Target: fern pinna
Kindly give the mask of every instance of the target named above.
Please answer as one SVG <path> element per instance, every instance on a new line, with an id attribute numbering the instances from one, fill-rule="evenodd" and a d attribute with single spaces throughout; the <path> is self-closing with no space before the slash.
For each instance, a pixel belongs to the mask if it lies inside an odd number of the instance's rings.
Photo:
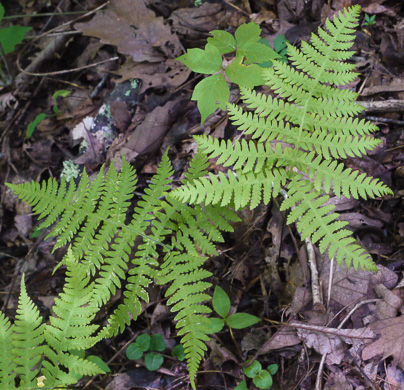
<path id="1" fill-rule="evenodd" d="M 353 118 L 365 108 L 354 102 L 358 94 L 335 86 L 349 84 L 358 74 L 353 72 L 354 65 L 344 62 L 355 53 L 348 50 L 352 47 L 361 6 L 354 6 L 333 17 L 333 21 L 326 20 L 325 29 L 319 28 L 318 35 L 312 34 L 311 45 L 302 41 L 301 50 L 288 44 L 288 57 L 291 65 L 274 60 L 271 68 L 262 70 L 264 78 L 276 97 L 267 96 L 241 86 L 241 96 L 250 111 L 229 103 L 227 107 L 230 119 L 251 140 L 219 141 L 207 136 L 195 136 L 198 148 L 211 158 L 218 157 L 217 163 L 233 168 L 225 175 L 221 171 L 217 177 L 211 173 L 175 190 L 172 195 L 183 202 L 227 205 L 233 203 L 237 209 L 245 206 L 256 207 L 261 200 L 268 204 L 270 198 L 278 195 L 281 187 L 287 186 L 289 197 L 282 203 L 281 210 L 293 209 L 288 218 L 288 224 L 297 221 L 297 227 L 303 238 L 311 236 L 313 243 L 318 243 L 322 254 L 327 250 L 330 258 L 335 256 L 340 266 L 344 259 L 348 267 L 353 263 L 356 269 L 376 270 L 376 266 L 365 250 L 355 243 L 350 231 L 344 229 L 348 222 L 336 220 L 340 215 L 331 212 L 335 206 L 326 205 L 330 195 L 323 195 L 323 191 L 330 194 L 367 198 L 388 194 L 392 191 L 378 180 L 344 167 L 337 159 L 362 155 L 376 147 L 380 141 L 369 135 L 377 130 L 376 126 L 364 120 Z"/>
<path id="2" fill-rule="evenodd" d="M 54 225 L 49 235 L 59 237 L 54 248 L 70 244 L 70 256 L 81 262 L 75 267 L 92 277 L 91 294 L 82 296 L 86 300 L 88 313 L 95 313 L 115 294 L 117 289 L 122 288 L 124 299 L 109 318 L 108 325 L 95 334 L 95 329 L 84 335 L 92 341 L 114 336 L 141 313 L 141 301 L 148 302 L 148 295 L 146 289 L 154 278 L 158 283 L 169 285 L 166 294 L 176 314 L 177 327 L 182 338 L 190 374 L 191 384 L 195 387 L 195 376 L 206 347 L 204 342 L 208 339 L 208 320 L 203 316 L 211 310 L 202 303 L 211 298 L 204 291 L 212 285 L 206 280 L 211 274 L 203 268 L 206 255 L 217 254 L 214 242 L 223 241 L 221 231 L 232 231 L 229 221 L 239 220 L 231 210 L 218 206 L 188 206 L 168 196 L 171 185 L 172 168 L 166 153 L 155 175 L 142 198 L 135 207 L 129 223 L 124 223 L 137 181 L 133 168 L 124 160 L 119 174 L 112 165 L 106 175 L 103 168 L 92 183 L 84 171 L 78 189 L 72 181 L 68 186 L 63 178 L 60 184 L 53 178 L 41 185 L 34 182 L 8 186 L 23 200 L 28 202 L 43 221 L 39 228 L 47 228 Z M 207 157 L 199 153 L 192 163 L 184 184 L 206 175 Z M 49 378 L 57 365 L 54 353 L 46 349 L 45 354 L 50 362 L 43 364 Z M 60 340 L 50 327 L 47 331 L 47 342 L 53 347 L 57 347 Z M 59 318 L 50 322 L 54 327 L 63 326 Z M 66 300 L 64 309 L 73 304 Z M 138 242 L 134 252 L 135 240 L 140 238 L 142 242 Z M 162 262 L 157 261 L 162 254 L 164 258 Z M 58 266 L 68 263 L 64 259 Z M 81 285 L 83 291 L 90 286 Z"/>

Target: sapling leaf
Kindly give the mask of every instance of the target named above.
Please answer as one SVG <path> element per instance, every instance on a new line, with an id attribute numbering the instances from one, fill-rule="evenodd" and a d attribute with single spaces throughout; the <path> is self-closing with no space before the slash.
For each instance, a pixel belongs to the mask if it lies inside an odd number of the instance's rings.
<path id="1" fill-rule="evenodd" d="M 255 64 L 250 65 L 246 65 L 242 64 L 242 60 L 244 56 L 242 56 L 237 52 L 236 58 L 225 70 L 226 75 L 228 76 L 231 81 L 241 86 L 249 88 L 253 88 L 256 86 L 266 84 L 262 74 L 262 68 Z"/>
<path id="2" fill-rule="evenodd" d="M 206 78 L 197 84 L 192 95 L 192 100 L 196 100 L 198 108 L 201 114 L 201 125 L 205 121 L 208 116 L 214 112 L 219 106 L 223 111 L 225 108 L 230 95 L 229 87 L 222 74 L 218 75 L 214 75 Z"/>
<path id="3" fill-rule="evenodd" d="M 193 49 L 189 49 L 185 54 L 176 59 L 181 62 L 195 72 L 205 74 L 212 74 L 221 70 L 222 70 L 222 58 L 220 52 L 218 48 L 212 44 L 207 43 L 204 50 L 197 48 Z"/>
<path id="4" fill-rule="evenodd" d="M 235 35 L 236 40 L 239 47 L 248 42 L 256 42 L 260 39 L 261 29 L 256 23 L 252 22 L 251 22 L 247 24 L 243 24 L 236 30 Z"/>
<path id="5" fill-rule="evenodd" d="M 166 346 L 165 341 L 162 335 L 157 333 L 152 336 L 150 342 L 150 348 L 149 346 L 150 351 L 157 351 L 161 352 L 165 350 Z"/>
<path id="6" fill-rule="evenodd" d="M 283 52 L 281 51 L 287 48 L 287 46 L 286 42 L 288 42 L 288 40 L 282 35 L 277 35 L 274 40 L 273 43 L 274 50 L 279 53 Z"/>
<path id="7" fill-rule="evenodd" d="M 209 327 L 209 334 L 213 334 L 218 332 L 222 330 L 225 324 L 225 320 L 222 318 L 216 318 L 212 317 L 214 318 L 209 318 L 210 322 Z"/>
<path id="8" fill-rule="evenodd" d="M 219 51 L 219 52 L 223 54 L 230 53 L 236 50 L 237 46 L 236 40 L 235 39 L 232 34 L 229 33 L 225 31 L 219 30 L 215 30 L 210 32 L 213 36 L 213 37 L 208 37 L 207 42 L 216 46 Z"/>
<path id="9" fill-rule="evenodd" d="M 5 12 L 5 10 L 2 4 L 0 2 L 0 22 L 1 22 L 4 16 Z"/>
<path id="10" fill-rule="evenodd" d="M 249 366 L 245 366 L 243 367 L 243 371 L 246 376 L 250 378 L 254 378 L 262 369 L 262 366 L 260 362 L 256 360 L 254 360 Z"/>
<path id="11" fill-rule="evenodd" d="M 281 57 L 279 54 L 268 45 L 258 42 L 253 42 L 249 41 L 239 47 L 238 54 L 246 56 L 246 63 L 250 64 L 253 63 L 261 63 L 270 60 L 276 59 Z"/>
<path id="12" fill-rule="evenodd" d="M 164 357 L 161 354 L 153 352 L 150 352 L 145 355 L 145 362 L 146 366 L 149 371 L 155 371 L 159 369 L 162 365 L 164 361 Z"/>
<path id="13" fill-rule="evenodd" d="M 57 97 L 61 96 L 62 97 L 66 97 L 71 94 L 72 91 L 66 90 L 58 90 L 53 94 L 52 98 L 54 102 L 53 111 L 56 113 L 54 114 L 58 114 L 59 112 L 57 105 Z"/>
<path id="14" fill-rule="evenodd" d="M 0 43 L 2 46 L 4 53 L 6 54 L 10 53 L 14 51 L 16 45 L 17 45 L 23 41 L 27 32 L 31 30 L 31 27 L 17 26 L 11 26 L 6 28 L 0 29 Z"/>
<path id="15" fill-rule="evenodd" d="M 246 313 L 236 313 L 234 314 L 233 314 L 229 317 L 225 319 L 226 324 L 230 327 L 234 329 L 242 329 L 255 324 L 259 322 L 260 320 L 261 319 L 253 315 Z"/>
<path id="16" fill-rule="evenodd" d="M 216 286 L 215 288 L 213 297 L 212 302 L 213 308 L 216 312 L 218 314 L 223 318 L 226 318 L 229 313 L 231 303 L 229 298 L 225 291 L 219 286 Z"/>
<path id="17" fill-rule="evenodd" d="M 240 382 L 240 384 L 233 390 L 248 390 L 247 386 L 245 381 L 244 380 Z"/>

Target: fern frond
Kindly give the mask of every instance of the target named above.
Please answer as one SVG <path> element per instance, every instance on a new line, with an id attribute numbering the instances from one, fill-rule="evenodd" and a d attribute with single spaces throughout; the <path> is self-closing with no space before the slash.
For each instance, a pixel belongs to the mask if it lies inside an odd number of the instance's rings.
<path id="1" fill-rule="evenodd" d="M 93 283 L 90 283 L 86 268 L 76 260 L 70 247 L 64 261 L 67 265 L 66 281 L 63 292 L 55 300 L 55 304 L 53 308 L 55 315 L 50 318 L 50 324 L 45 325 L 45 336 L 49 349 L 46 354 L 46 358 L 43 362 L 42 373 L 47 377 L 47 385 L 53 386 L 73 384 L 78 380 L 71 374 L 92 375 L 103 373 L 101 369 L 93 363 L 74 356 L 70 352 L 76 350 L 88 350 L 98 341 L 94 334 L 99 326 L 90 324 L 98 310 L 92 303 L 93 297 Z M 62 370 L 63 365 L 69 372 Z"/>
<path id="2" fill-rule="evenodd" d="M 166 222 L 166 217 L 161 222 L 161 198 L 167 195 L 171 182 L 172 169 L 166 152 L 157 171 L 145 193 L 135 208 L 132 220 L 128 226 L 134 229 L 144 231 L 147 227 L 151 226 L 150 238 L 139 245 L 135 257 L 132 261 L 134 267 L 130 269 L 124 293 L 124 303 L 117 308 L 109 320 L 109 325 L 103 329 L 99 336 L 101 338 L 109 337 L 116 334 L 124 329 L 125 325 L 129 324 L 132 319 L 136 319 L 141 312 L 141 300 L 148 302 L 149 298 L 146 289 L 155 276 L 159 265 L 157 261 L 158 255 L 156 248 L 157 242 L 162 242 L 171 231 Z M 110 262 L 107 257 L 106 265 L 101 268 L 101 278 L 96 281 L 95 295 L 102 297 L 109 296 L 108 291 L 115 293 L 115 286 L 120 287 L 119 279 L 113 276 L 120 264 L 126 265 L 129 260 L 128 256 L 134 243 L 134 238 L 131 238 L 130 233 L 121 232 L 122 238 L 117 240 L 122 246 L 121 256 L 125 259 L 123 263 Z M 113 251 L 116 252 L 117 246 Z M 98 304 L 102 303 L 99 299 Z"/>
<path id="3" fill-rule="evenodd" d="M 35 387 L 37 383 L 35 379 L 40 369 L 34 367 L 39 363 L 46 348 L 42 344 L 44 340 L 44 326 L 38 310 L 27 294 L 23 275 L 21 282 L 21 289 L 15 322 L 13 327 L 12 342 L 12 350 L 14 370 L 16 374 L 20 376 L 20 387 Z"/>
<path id="4" fill-rule="evenodd" d="M 276 97 L 263 95 L 244 87 L 240 88 L 242 98 L 252 112 L 245 112 L 234 104 L 228 104 L 229 117 L 243 134 L 251 136 L 253 140 L 217 141 L 205 136 L 196 137 L 199 149 L 210 158 L 218 158 L 217 163 L 231 168 L 226 175 L 221 172 L 216 176 L 210 173 L 173 191 L 173 196 L 184 202 L 227 205 L 234 201 L 235 207 L 256 207 L 263 197 L 265 203 L 278 194 L 281 185 L 293 192 L 285 205 L 294 205 L 288 222 L 298 220 L 297 224 L 312 235 L 324 252 L 327 248 L 332 257 L 335 253 L 340 264 L 344 257 L 346 262 L 369 269 L 375 269 L 370 257 L 361 248 L 353 244 L 354 240 L 324 205 L 325 199 L 319 191 L 334 192 L 339 195 L 367 198 L 392 193 L 383 183 L 358 172 L 343 168 L 343 164 L 333 160 L 363 155 L 377 146 L 381 142 L 369 134 L 378 130 L 375 125 L 352 117 L 360 113 L 364 108 L 355 102 L 358 93 L 336 87 L 350 82 L 358 75 L 353 72 L 354 66 L 343 62 L 354 53 L 349 50 L 353 45 L 360 7 L 354 6 L 335 16 L 333 21 L 326 20 L 326 29 L 318 29 L 318 35 L 312 33 L 312 46 L 303 42 L 300 49 L 288 46 L 288 56 L 292 66 L 275 60 L 272 67 L 263 70 L 263 76 L 268 86 L 276 93 Z M 304 182 L 299 187 L 294 176 L 311 178 L 311 184 Z M 345 248 L 337 251 L 339 245 Z"/>
<path id="5" fill-rule="evenodd" d="M 167 304 L 173 305 L 172 311 L 178 312 L 174 320 L 177 321 L 178 335 L 182 336 L 181 343 L 183 344 L 192 387 L 195 389 L 195 376 L 204 353 L 207 349 L 205 342 L 209 340 L 209 320 L 204 316 L 212 311 L 207 306 L 202 303 L 212 298 L 203 292 L 212 285 L 202 280 L 212 275 L 201 267 L 206 259 L 200 256 L 191 254 L 182 254 L 178 252 L 171 252 L 166 255 L 165 260 L 162 266 L 160 284 L 172 283 L 165 295 L 170 297 Z"/>
<path id="6" fill-rule="evenodd" d="M 336 213 L 331 213 L 336 205 L 323 205 L 328 201 L 329 196 L 321 196 L 321 192 L 314 190 L 313 184 L 296 176 L 289 186 L 288 197 L 281 205 L 281 211 L 292 208 L 287 220 L 288 224 L 297 221 L 297 228 L 303 240 L 311 235 L 313 244 L 318 242 L 321 254 L 327 251 L 330 258 L 335 257 L 340 266 L 344 260 L 348 268 L 353 264 L 356 270 L 360 267 L 369 271 L 376 271 L 377 268 L 369 256 L 363 248 L 356 244 L 351 232 L 343 228 L 349 222 L 336 220 L 340 215 Z"/>
<path id="7" fill-rule="evenodd" d="M 16 374 L 14 370 L 14 366 L 12 350 L 13 348 L 10 342 L 12 338 L 12 327 L 10 322 L 8 318 L 0 311 L 0 387 L 4 389 L 10 389 L 14 388 L 15 384 L 15 378 Z"/>

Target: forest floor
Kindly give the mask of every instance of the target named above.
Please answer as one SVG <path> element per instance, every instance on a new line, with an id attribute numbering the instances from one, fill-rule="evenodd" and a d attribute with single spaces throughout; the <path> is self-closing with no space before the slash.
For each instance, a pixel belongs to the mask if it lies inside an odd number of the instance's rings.
<path id="1" fill-rule="evenodd" d="M 15 313 L 21 275 L 25 271 L 27 290 L 45 316 L 65 281 L 63 269 L 51 274 L 65 251 L 52 252 L 53 244 L 37 231 L 38 221 L 30 209 L 15 198 L 4 184 L 60 177 L 63 170 L 86 169 L 90 176 L 99 172 L 100 166 L 125 157 L 138 171 L 140 193 L 155 172 L 163 154 L 167 149 L 176 175 L 180 177 L 196 150 L 192 135 L 208 134 L 216 138 L 233 139 L 236 133 L 225 112 L 216 112 L 201 126 L 196 102 L 191 100 L 193 89 L 200 78 L 175 59 L 190 48 L 203 48 L 211 30 L 225 30 L 233 33 L 241 24 L 254 21 L 262 27 L 263 36 L 272 46 L 279 35 L 297 46 L 336 12 L 354 4 L 362 5 L 361 22 L 354 46 L 358 77 L 347 87 L 360 93 L 359 101 L 369 104 L 364 116 L 378 125 L 383 144 L 368 156 L 345 159 L 345 164 L 380 179 L 393 190 L 394 195 L 370 200 L 345 199 L 336 206 L 359 242 L 372 256 L 379 269 L 377 274 L 334 266 L 330 279 L 330 258 L 315 251 L 323 303 L 313 307 L 306 249 L 294 226 L 288 226 L 276 200 L 241 214 L 242 220 L 219 248 L 219 255 L 206 262 L 213 286 L 220 285 L 231 298 L 231 313 L 250 313 L 262 320 L 253 326 L 238 330 L 225 329 L 211 337 L 197 377 L 197 389 L 233 389 L 244 379 L 251 390 L 257 387 L 243 374 L 242 365 L 254 356 L 265 367 L 275 363 L 279 369 L 273 376 L 273 389 L 404 389 L 404 60 L 404 2 L 397 0 L 215 0 L 198 2 L 183 0 L 131 0 L 35 1 L 3 2 L 7 16 L 24 15 L 14 19 L 3 19 L 1 28 L 16 25 L 31 27 L 25 40 L 6 56 L 12 81 L 0 88 L 0 191 L 0 285 L 3 308 L 11 318 Z M 152 285 L 149 289 L 150 302 L 138 320 L 117 337 L 96 345 L 90 352 L 109 364 L 111 374 L 80 380 L 80 388 L 99 389 L 190 389 L 185 364 L 170 356 L 171 348 L 178 342 L 172 313 L 165 306 L 163 286 Z M 156 371 L 147 371 L 143 358 L 132 362 L 125 354 L 128 344 L 142 333 L 162 335 L 165 341 L 164 364 Z M 105 309 L 105 317 L 96 319 L 101 323 L 120 301 L 122 293 L 118 292 Z M 91 146 L 83 153 L 80 146 L 84 137 Z M 223 169 L 212 162 L 209 168 L 214 174 Z M 232 90 L 232 99 L 238 100 L 238 90 Z M 41 113 L 43 119 L 32 125 Z"/>

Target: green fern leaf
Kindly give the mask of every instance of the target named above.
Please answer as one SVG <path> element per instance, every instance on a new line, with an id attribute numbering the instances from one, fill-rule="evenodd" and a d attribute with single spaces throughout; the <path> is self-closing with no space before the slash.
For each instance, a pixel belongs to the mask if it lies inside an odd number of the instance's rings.
<path id="1" fill-rule="evenodd" d="M 166 255 L 165 261 L 162 266 L 162 277 L 159 282 L 162 284 L 172 283 L 165 295 L 170 297 L 168 303 L 174 305 L 171 311 L 179 311 L 175 319 L 178 322 L 176 326 L 179 330 L 178 335 L 182 336 L 181 343 L 183 344 L 192 386 L 195 390 L 195 378 L 197 370 L 204 353 L 207 349 L 205 342 L 209 340 L 209 321 L 204 315 L 212 312 L 209 308 L 201 303 L 210 299 L 211 297 L 203 292 L 212 285 L 201 280 L 210 277 L 211 273 L 203 269 L 202 266 L 205 260 L 203 257 L 191 254 L 181 254 L 177 252 L 172 252 Z"/>
<path id="2" fill-rule="evenodd" d="M 39 363 L 46 348 L 42 344 L 44 340 L 44 326 L 38 310 L 28 296 L 25 289 L 24 276 L 21 281 L 21 290 L 15 322 L 13 327 L 12 342 L 12 353 L 15 373 L 20 376 L 20 387 L 36 387 L 36 379 L 39 369 L 34 367 Z"/>
<path id="3" fill-rule="evenodd" d="M 96 343 L 97 339 L 94 335 L 99 326 L 90 324 L 98 310 L 92 303 L 94 283 L 90 283 L 86 268 L 75 259 L 71 248 L 69 248 L 64 261 L 67 265 L 67 276 L 64 289 L 58 298 L 55 298 L 55 304 L 53 308 L 55 315 L 50 318 L 50 324 L 45 326 L 45 336 L 49 349 L 46 354 L 47 359 L 43 363 L 43 373 L 47 379 L 47 385 L 53 386 L 73 384 L 78 380 L 70 374 L 93 375 L 103 373 L 94 363 L 85 361 L 69 353 L 75 350 L 89 349 Z M 68 369 L 68 373 L 61 369 L 61 365 Z"/>
<path id="4" fill-rule="evenodd" d="M 145 231 L 151 224 L 151 233 L 149 239 L 140 244 L 132 263 L 134 267 L 129 270 L 126 286 L 124 303 L 115 310 L 109 321 L 109 325 L 103 329 L 99 336 L 100 338 L 109 337 L 116 334 L 124 329 L 125 325 L 129 324 L 132 319 L 136 319 L 141 312 L 141 300 L 148 302 L 149 300 L 146 288 L 155 276 L 159 265 L 157 261 L 158 255 L 156 248 L 158 242 L 162 242 L 171 231 L 168 227 L 165 216 L 161 214 L 161 199 L 167 194 L 170 187 L 172 171 L 167 153 L 163 157 L 156 174 L 153 178 L 150 186 L 145 190 L 145 194 L 134 210 L 133 218 L 129 225 L 135 229 Z M 107 265 L 101 269 L 102 277 L 96 284 L 95 291 L 96 296 L 104 297 L 109 294 L 106 290 L 114 291 L 113 276 L 116 271 L 117 263 L 106 259 Z M 124 249 L 120 252 L 125 260 L 124 267 L 129 260 L 130 247 L 134 245 L 134 239 L 130 236 L 131 230 L 129 229 L 127 234 L 123 233 L 120 242 Z"/>
<path id="5" fill-rule="evenodd" d="M 8 318 L 7 319 L 1 311 L 0 313 L 0 387 L 4 389 L 10 389 L 14 388 L 15 384 L 15 378 L 16 374 L 14 370 L 14 366 L 12 350 L 12 344 L 9 342 L 12 338 L 12 327 Z"/>

